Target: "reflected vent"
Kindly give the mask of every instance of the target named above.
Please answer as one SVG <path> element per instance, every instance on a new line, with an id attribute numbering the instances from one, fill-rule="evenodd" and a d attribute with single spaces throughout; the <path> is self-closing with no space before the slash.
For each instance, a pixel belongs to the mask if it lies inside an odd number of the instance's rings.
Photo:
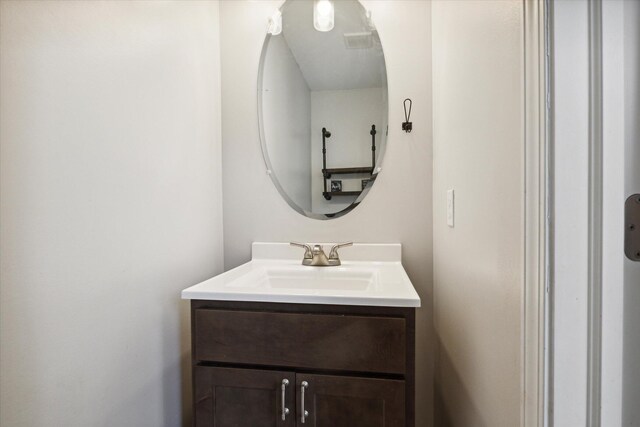
<path id="1" fill-rule="evenodd" d="M 345 45 L 347 49 L 370 49 L 373 45 L 373 37 L 372 32 L 359 32 L 357 33 L 344 33 L 344 37 Z"/>

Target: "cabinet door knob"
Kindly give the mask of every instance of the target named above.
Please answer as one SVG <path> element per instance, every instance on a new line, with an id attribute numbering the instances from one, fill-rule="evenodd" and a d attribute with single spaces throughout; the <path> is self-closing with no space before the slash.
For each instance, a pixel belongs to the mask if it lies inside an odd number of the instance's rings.
<path id="1" fill-rule="evenodd" d="M 286 388 L 289 384 L 289 380 L 288 379 L 284 379 L 282 380 L 281 389 L 281 408 L 282 412 L 281 417 L 284 422 L 286 419 L 286 415 L 290 414 L 290 410 L 286 407 Z"/>
<path id="2" fill-rule="evenodd" d="M 307 418 L 309 414 L 305 409 L 305 390 L 309 385 L 307 381 L 302 381 L 301 384 L 301 423 L 305 423 Z"/>

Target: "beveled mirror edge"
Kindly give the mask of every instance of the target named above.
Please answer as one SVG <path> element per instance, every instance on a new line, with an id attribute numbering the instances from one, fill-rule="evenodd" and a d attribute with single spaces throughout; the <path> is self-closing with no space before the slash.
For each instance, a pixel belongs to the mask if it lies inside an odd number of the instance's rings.
<path id="1" fill-rule="evenodd" d="M 335 213 L 315 213 L 304 209 L 294 202 L 282 186 L 273 171 L 268 152 L 264 131 L 262 106 L 263 78 L 263 71 L 267 49 L 272 36 L 267 30 L 261 51 L 258 68 L 257 79 L 257 98 L 258 130 L 263 160 L 266 168 L 265 172 L 270 178 L 279 194 L 294 211 L 307 218 L 321 220 L 335 219 L 345 215 L 358 207 L 365 197 L 369 193 L 383 168 L 384 156 L 389 142 L 388 129 L 384 130 L 386 134 L 385 144 L 371 178 L 371 182 L 351 204 L 345 208 Z M 387 120 L 387 128 L 389 120 L 389 79 L 382 39 L 376 27 L 380 41 L 380 48 L 383 53 L 383 60 L 385 64 L 385 74 L 387 97 L 387 106 L 386 110 Z M 281 0 L 276 9 L 281 11 L 287 0 Z M 360 0 L 356 0 L 366 12 L 370 12 Z"/>

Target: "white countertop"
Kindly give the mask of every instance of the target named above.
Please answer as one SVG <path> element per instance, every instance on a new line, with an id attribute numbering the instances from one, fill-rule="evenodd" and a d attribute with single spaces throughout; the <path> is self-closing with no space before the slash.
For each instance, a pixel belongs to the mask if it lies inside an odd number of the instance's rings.
<path id="1" fill-rule="evenodd" d="M 182 299 L 322 304 L 405 307 L 420 307 L 420 299 L 405 271 L 400 261 L 401 249 L 400 244 L 355 244 L 351 247 L 340 249 L 341 266 L 323 267 L 311 267 L 301 265 L 303 249 L 292 247 L 287 243 L 254 243 L 252 247 L 252 260 L 240 266 L 186 289 L 182 291 Z M 331 244 L 323 244 L 326 253 L 330 250 Z"/>

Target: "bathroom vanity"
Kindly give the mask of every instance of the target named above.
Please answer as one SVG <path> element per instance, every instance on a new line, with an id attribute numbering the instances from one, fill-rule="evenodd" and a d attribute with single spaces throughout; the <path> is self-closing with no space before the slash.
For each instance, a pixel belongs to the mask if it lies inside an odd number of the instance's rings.
<path id="1" fill-rule="evenodd" d="M 413 425 L 414 365 L 414 309 L 400 308 L 215 301 L 193 300 L 192 305 L 192 331 L 195 416 L 197 426 L 292 426 L 296 425 L 361 427 Z"/>
<path id="2" fill-rule="evenodd" d="M 252 261 L 183 291 L 183 298 L 191 300 L 194 424 L 198 426 L 274 426 L 389 427 L 414 426 L 415 330 L 415 307 L 419 306 L 420 300 L 400 263 L 400 245 L 353 245 L 340 267 L 309 267 L 300 265 L 301 252 L 284 244 L 254 243 Z"/>

